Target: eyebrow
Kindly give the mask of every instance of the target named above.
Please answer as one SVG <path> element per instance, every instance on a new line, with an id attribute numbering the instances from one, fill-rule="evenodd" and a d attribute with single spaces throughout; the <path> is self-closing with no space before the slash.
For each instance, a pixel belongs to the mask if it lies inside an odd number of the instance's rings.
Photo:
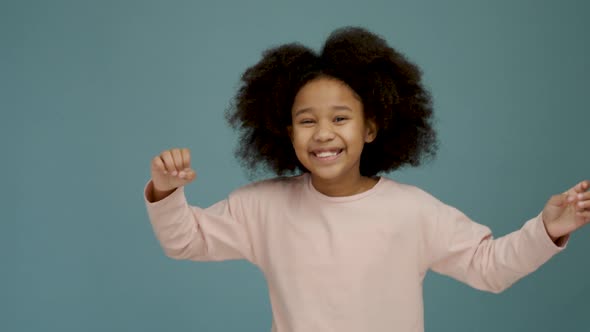
<path id="1" fill-rule="evenodd" d="M 333 109 L 331 110 L 337 111 L 341 110 L 348 111 L 352 112 L 352 109 L 350 107 L 343 105 L 337 105 L 330 107 Z M 296 117 L 304 113 L 308 113 L 312 111 L 313 108 L 312 107 L 308 107 L 296 111 L 294 115 L 294 117 Z"/>

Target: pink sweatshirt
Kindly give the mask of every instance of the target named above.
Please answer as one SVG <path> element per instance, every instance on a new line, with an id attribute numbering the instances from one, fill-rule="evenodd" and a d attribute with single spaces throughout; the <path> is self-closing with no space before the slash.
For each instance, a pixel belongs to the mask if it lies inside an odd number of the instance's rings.
<path id="1" fill-rule="evenodd" d="M 213 261 L 235 259 L 247 259 L 262 270 L 267 279 L 273 315 L 272 332 L 359 332 L 424 331 L 422 280 L 429 269 L 454 278 L 480 290 L 500 292 L 525 275 L 532 272 L 563 248 L 555 246 L 546 232 L 540 215 L 530 220 L 519 230 L 494 240 L 489 229 L 472 221 L 458 210 L 443 203 L 420 189 L 382 177 L 373 188 L 360 194 L 346 197 L 328 197 L 315 190 L 307 173 L 300 176 L 262 181 L 245 186 L 231 193 L 228 198 L 205 209 L 188 205 L 182 187 L 163 200 L 153 203 L 146 201 L 147 210 L 155 232 L 166 254 L 171 258 L 199 261 Z M 151 182 L 144 188 L 151 191 Z"/>

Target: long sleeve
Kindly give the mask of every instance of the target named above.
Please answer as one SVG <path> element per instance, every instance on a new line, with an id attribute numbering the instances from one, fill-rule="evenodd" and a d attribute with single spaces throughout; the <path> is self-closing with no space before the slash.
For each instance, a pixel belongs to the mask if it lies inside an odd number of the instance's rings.
<path id="1" fill-rule="evenodd" d="M 477 289 L 498 293 L 504 290 L 523 277 L 537 269 L 554 255 L 564 249 L 555 245 L 549 237 L 543 223 L 541 214 L 525 223 L 522 228 L 495 240 L 492 233 L 488 227 L 475 223 L 461 212 L 454 208 L 441 203 L 438 206 L 434 232 L 430 232 L 431 270 L 449 276 L 465 283 Z"/>
<path id="2" fill-rule="evenodd" d="M 240 201 L 237 197 L 232 196 L 205 209 L 189 205 L 186 200 L 183 187 L 178 188 L 166 198 L 156 202 L 149 202 L 146 196 L 152 185 L 151 181 L 144 187 L 144 198 L 149 218 L 155 234 L 167 256 L 176 259 L 185 259 L 199 261 L 214 261 L 236 259 L 246 259 L 254 262 L 253 253 L 247 225 L 243 216 Z"/>

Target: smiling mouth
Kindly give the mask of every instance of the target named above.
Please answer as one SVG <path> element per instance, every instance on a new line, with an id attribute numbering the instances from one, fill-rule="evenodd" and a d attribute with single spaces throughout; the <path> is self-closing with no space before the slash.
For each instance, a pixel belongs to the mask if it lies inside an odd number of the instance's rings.
<path id="1" fill-rule="evenodd" d="M 327 161 L 333 160 L 335 159 L 342 153 L 343 149 L 339 149 L 337 150 L 323 151 L 313 152 L 312 150 L 311 154 L 316 158 L 320 160 Z"/>

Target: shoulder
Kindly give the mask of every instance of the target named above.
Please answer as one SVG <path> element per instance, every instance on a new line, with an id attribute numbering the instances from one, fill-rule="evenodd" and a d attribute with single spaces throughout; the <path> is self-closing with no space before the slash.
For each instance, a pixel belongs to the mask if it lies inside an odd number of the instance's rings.
<path id="1" fill-rule="evenodd" d="M 446 205 L 443 202 L 426 190 L 415 185 L 399 182 L 385 177 L 379 183 L 380 187 L 376 196 L 380 196 L 378 203 L 386 206 L 398 212 L 403 211 L 417 217 L 430 217 L 439 213 L 440 209 Z"/>
<path id="2" fill-rule="evenodd" d="M 415 201 L 426 202 L 438 202 L 439 200 L 431 194 L 425 190 L 417 186 L 405 183 L 399 182 L 390 178 L 386 177 L 382 177 L 379 183 L 381 187 L 380 193 L 388 195 L 393 195 L 400 198 L 405 198 L 410 199 Z"/>

